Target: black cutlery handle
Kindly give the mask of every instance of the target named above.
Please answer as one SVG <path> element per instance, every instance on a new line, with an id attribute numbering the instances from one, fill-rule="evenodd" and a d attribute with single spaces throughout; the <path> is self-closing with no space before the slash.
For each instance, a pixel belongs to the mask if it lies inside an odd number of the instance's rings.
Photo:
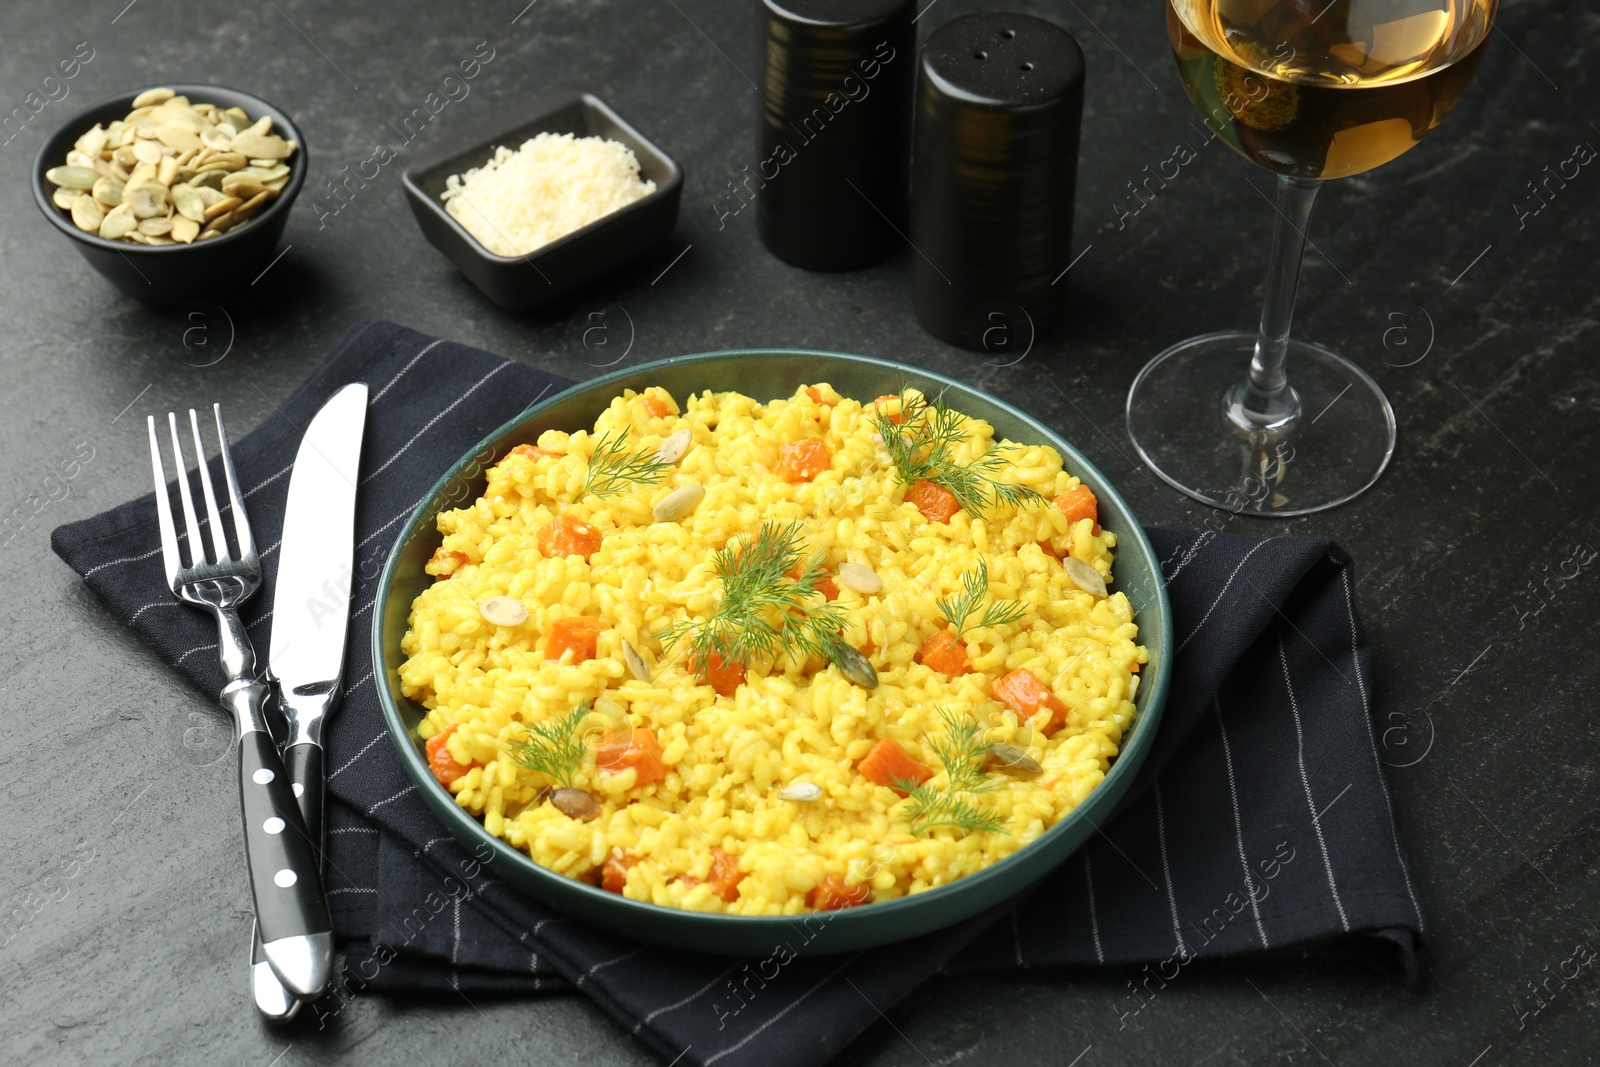
<path id="1" fill-rule="evenodd" d="M 283 938 L 330 933 L 331 923 L 319 872 L 318 851 L 309 836 L 287 772 L 270 735 L 262 730 L 245 730 L 240 737 L 240 784 L 247 862 L 261 941 L 268 944 Z"/>
<path id="2" fill-rule="evenodd" d="M 321 745 L 309 742 L 290 746 L 283 752 L 283 760 L 305 824 L 308 839 L 312 844 L 320 866 L 324 824 L 323 820 L 325 787 L 323 773 L 324 750 Z"/>

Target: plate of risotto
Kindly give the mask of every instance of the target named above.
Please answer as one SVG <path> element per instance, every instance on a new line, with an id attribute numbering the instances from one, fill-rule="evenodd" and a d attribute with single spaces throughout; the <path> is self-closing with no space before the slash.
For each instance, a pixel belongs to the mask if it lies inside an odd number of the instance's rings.
<path id="1" fill-rule="evenodd" d="M 1056 433 L 1009 405 L 955 381 L 884 360 L 828 353 L 759 349 L 678 357 L 603 376 L 533 407 L 461 459 L 410 518 L 382 575 L 373 636 L 384 713 L 403 765 L 434 812 L 468 848 L 491 850 L 496 875 L 545 903 L 628 936 L 703 952 L 812 954 L 860 949 L 951 925 L 1017 896 L 1083 844 L 1127 789 L 1153 738 L 1169 678 L 1171 619 L 1159 565 L 1138 523 L 1106 478 Z"/>

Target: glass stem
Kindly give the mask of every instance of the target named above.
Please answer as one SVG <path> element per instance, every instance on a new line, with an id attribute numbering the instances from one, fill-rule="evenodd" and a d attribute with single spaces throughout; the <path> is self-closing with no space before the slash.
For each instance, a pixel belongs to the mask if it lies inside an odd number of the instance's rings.
<path id="1" fill-rule="evenodd" d="M 1280 424 L 1298 415 L 1298 399 L 1288 387 L 1285 361 L 1309 217 L 1320 184 L 1317 180 L 1279 175 L 1276 194 L 1276 221 L 1265 284 L 1265 300 L 1247 383 L 1239 398 L 1243 413 L 1254 422 Z"/>

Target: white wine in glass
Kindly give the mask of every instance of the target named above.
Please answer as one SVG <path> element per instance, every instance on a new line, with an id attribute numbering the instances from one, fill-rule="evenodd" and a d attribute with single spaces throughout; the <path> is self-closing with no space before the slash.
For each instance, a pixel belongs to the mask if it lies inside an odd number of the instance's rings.
<path id="1" fill-rule="evenodd" d="M 1355 364 L 1321 346 L 1289 339 L 1290 325 L 1310 210 L 1321 181 L 1370 171 L 1409 150 L 1454 107 L 1478 66 L 1492 27 L 1498 0 L 1168 0 L 1167 28 L 1182 82 L 1210 129 L 1234 150 L 1278 175 L 1274 238 L 1268 257 L 1265 302 L 1258 331 L 1211 333 L 1175 344 L 1146 365 L 1132 384 L 1127 403 L 1128 430 L 1142 456 L 1161 477 L 1193 498 L 1240 513 L 1286 516 L 1318 511 L 1350 500 L 1378 480 L 1392 455 L 1396 436 L 1393 411 L 1378 385 Z"/>

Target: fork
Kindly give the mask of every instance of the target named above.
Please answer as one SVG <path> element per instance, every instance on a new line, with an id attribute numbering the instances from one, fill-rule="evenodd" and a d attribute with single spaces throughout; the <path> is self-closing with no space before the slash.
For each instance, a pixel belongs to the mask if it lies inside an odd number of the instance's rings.
<path id="1" fill-rule="evenodd" d="M 285 988 L 299 998 L 316 998 L 326 989 L 332 966 L 331 922 L 315 855 L 290 782 L 261 710 L 269 688 L 255 676 L 255 654 L 237 609 L 261 586 L 261 569 L 228 445 L 219 404 L 213 406 L 238 550 L 236 555 L 229 549 L 194 408 L 188 413 L 213 550 L 208 559 L 195 508 L 175 414 L 169 412 L 168 421 L 187 538 L 187 565 L 181 557 L 154 415 L 148 423 L 162 553 L 167 584 L 176 598 L 212 613 L 218 627 L 218 655 L 227 681 L 219 696 L 223 707 L 233 715 L 239 738 L 239 767 L 246 859 L 258 926 L 267 962 Z"/>

